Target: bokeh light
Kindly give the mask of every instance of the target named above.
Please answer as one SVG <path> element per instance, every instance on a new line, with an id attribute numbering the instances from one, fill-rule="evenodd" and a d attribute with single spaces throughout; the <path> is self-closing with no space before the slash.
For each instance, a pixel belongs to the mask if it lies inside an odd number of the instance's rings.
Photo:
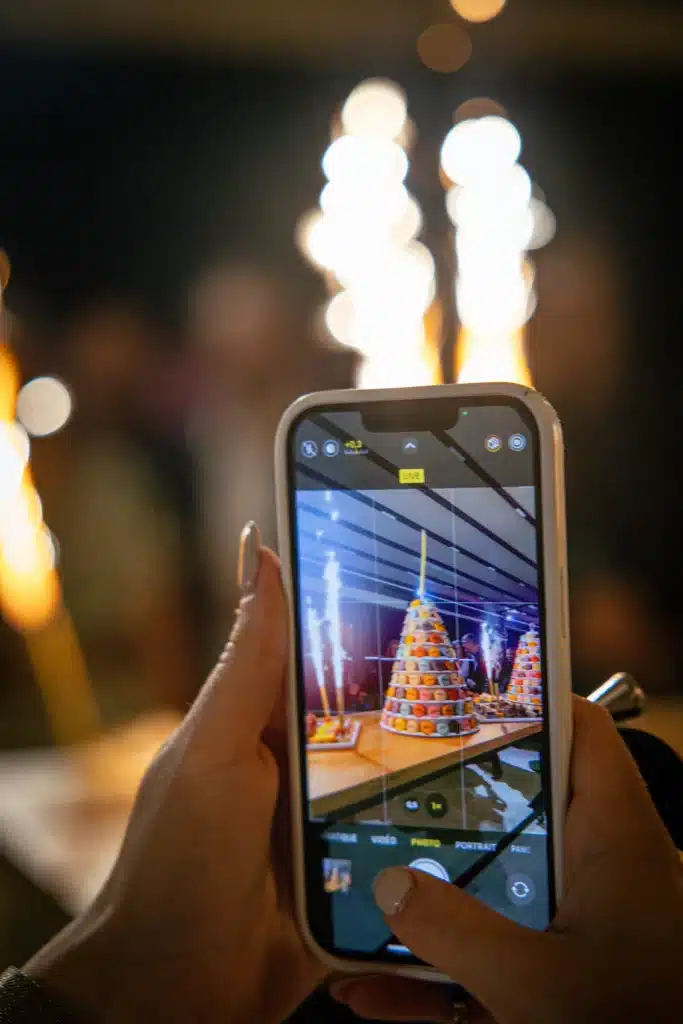
<path id="1" fill-rule="evenodd" d="M 455 297 L 461 327 L 457 350 L 457 379 L 464 382 L 509 381 L 530 385 L 531 377 L 524 350 L 524 327 L 536 309 L 535 271 L 527 250 L 547 244 L 555 232 L 554 218 L 544 201 L 535 196 L 528 172 L 517 162 L 521 151 L 521 138 L 515 126 L 505 117 L 487 112 L 479 117 L 473 116 L 476 110 L 490 111 L 489 101 L 468 101 L 455 112 L 471 115 L 455 124 L 442 145 L 441 165 L 445 178 L 447 214 L 454 226 L 456 264 Z"/>
<path id="2" fill-rule="evenodd" d="M 20 489 L 27 463 L 29 451 L 23 440 L 26 436 L 24 432 L 13 423 L 0 423 L 0 501 L 4 501 L 14 498 Z"/>
<path id="3" fill-rule="evenodd" d="M 450 0 L 452 7 L 463 19 L 476 23 L 486 22 L 496 17 L 504 8 L 506 0 Z"/>
<path id="4" fill-rule="evenodd" d="M 341 291 L 330 299 L 325 312 L 325 321 L 327 329 L 335 340 L 342 344 L 352 346 L 355 338 L 355 313 L 352 295 L 347 291 Z"/>
<path id="5" fill-rule="evenodd" d="M 554 238 L 556 231 L 556 218 L 552 211 L 540 197 L 532 197 L 530 204 L 530 210 L 532 218 L 532 229 L 528 244 L 528 248 L 533 250 L 541 248 L 548 244 Z"/>
<path id="6" fill-rule="evenodd" d="M 516 128 L 506 119 L 495 116 L 488 116 L 480 119 L 470 119 L 456 124 L 447 135 L 441 148 L 441 165 L 452 182 L 464 185 L 498 174 L 514 165 L 521 151 L 521 138 Z"/>
<path id="7" fill-rule="evenodd" d="M 384 385 L 429 384 L 439 379 L 440 368 L 426 344 L 425 319 L 435 294 L 435 266 L 430 252 L 416 240 L 422 226 L 421 208 L 403 183 L 410 167 L 406 150 L 414 134 L 402 89 L 390 81 L 373 79 L 360 83 L 343 104 L 341 116 L 334 124 L 333 140 L 322 157 L 322 167 L 327 179 L 319 198 L 319 209 L 303 214 L 296 227 L 296 243 L 309 260 L 324 273 L 330 296 L 323 315 L 327 338 L 356 349 L 363 356 L 357 382 L 361 386 Z"/>
<path id="8" fill-rule="evenodd" d="M 54 433 L 62 428 L 68 420 L 72 411 L 72 401 L 70 393 L 64 383 L 56 378 L 46 376 L 33 379 L 22 387 L 17 397 L 16 409 L 18 418 L 29 434 L 39 437 Z"/>
<path id="9" fill-rule="evenodd" d="M 465 65 L 472 55 L 472 45 L 468 34 L 462 27 L 456 24 L 434 24 L 423 31 L 417 40 L 417 50 L 422 63 L 431 70 L 442 73 L 452 73 L 457 71 Z"/>
<path id="10" fill-rule="evenodd" d="M 402 147 L 392 140 L 373 137 L 366 137 L 345 135 L 333 141 L 324 154 L 322 161 L 322 170 L 330 182 L 340 178 L 361 188 L 371 181 L 378 187 L 388 184 L 402 182 L 408 172 L 408 159 Z"/>
<path id="11" fill-rule="evenodd" d="M 407 115 L 407 106 L 404 92 L 394 83 L 385 79 L 369 79 L 359 84 L 350 94 L 342 108 L 341 121 L 344 131 L 349 135 L 372 136 L 393 140 L 400 136 L 405 124 Z"/>
<path id="12" fill-rule="evenodd" d="M 496 116 L 504 118 L 507 116 L 507 112 L 501 103 L 489 97 L 475 97 L 467 100 L 460 104 L 454 112 L 453 119 L 454 123 L 465 120 L 480 118 L 488 116 Z"/>

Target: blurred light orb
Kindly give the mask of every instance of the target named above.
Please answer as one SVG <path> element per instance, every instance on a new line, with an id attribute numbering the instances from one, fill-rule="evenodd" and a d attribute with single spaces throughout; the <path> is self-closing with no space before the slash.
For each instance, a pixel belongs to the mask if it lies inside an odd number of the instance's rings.
<path id="1" fill-rule="evenodd" d="M 352 294 L 348 291 L 341 291 L 334 296 L 328 304 L 325 314 L 325 323 L 331 335 L 340 343 L 353 346 L 356 338 L 356 314 Z"/>
<path id="2" fill-rule="evenodd" d="M 308 258 L 312 258 L 311 253 L 311 236 L 314 234 L 317 223 L 321 220 L 322 216 L 320 209 L 311 209 L 302 214 L 298 219 L 295 228 L 295 238 L 296 244 L 300 252 Z"/>
<path id="3" fill-rule="evenodd" d="M 348 184 L 354 183 L 360 188 L 367 187 L 368 180 L 373 180 L 377 185 L 402 182 L 406 176 L 409 164 L 405 151 L 396 143 L 389 139 L 351 135 L 344 135 L 331 143 L 322 158 L 322 169 L 329 181 L 344 179 Z"/>
<path id="4" fill-rule="evenodd" d="M 328 182 L 320 194 L 320 205 L 325 215 L 331 217 L 341 217 L 360 220 L 362 229 L 362 222 L 378 222 L 388 227 L 401 218 L 410 202 L 410 196 L 403 184 L 391 182 L 379 187 L 372 182 L 366 183 L 367 187 L 363 188 L 340 179 Z"/>
<path id="5" fill-rule="evenodd" d="M 334 240 L 329 222 L 320 209 L 313 209 L 302 215 L 297 224 L 295 234 L 298 247 L 305 257 L 316 266 L 323 270 L 331 270 L 334 263 L 335 253 Z"/>
<path id="6" fill-rule="evenodd" d="M 552 240 L 556 233 L 556 218 L 552 211 L 541 198 L 531 197 L 530 206 L 532 221 L 532 227 L 528 247 L 533 250 L 542 248 Z"/>
<path id="7" fill-rule="evenodd" d="M 465 65 L 472 55 L 472 45 L 468 33 L 458 24 L 434 24 L 423 31 L 417 40 L 417 51 L 422 62 L 428 69 L 442 73 L 452 73 L 457 71 Z"/>
<path id="8" fill-rule="evenodd" d="M 392 238 L 395 245 L 404 245 L 416 238 L 422 227 L 422 214 L 418 203 L 412 196 L 408 195 L 408 200 L 403 209 L 400 216 L 392 225 Z"/>
<path id="9" fill-rule="evenodd" d="M 394 140 L 407 152 L 411 150 L 416 140 L 417 134 L 417 129 L 415 123 L 410 117 L 406 117 L 402 128 Z"/>
<path id="10" fill-rule="evenodd" d="M 530 210 L 531 182 L 528 173 L 518 163 L 499 176 L 484 179 L 471 187 L 456 186 L 447 192 L 446 205 L 449 218 L 460 230 L 472 230 L 480 236 L 492 232 L 501 237 L 509 237 L 514 225 L 520 248 L 526 248 L 532 231 L 532 220 Z"/>
<path id="11" fill-rule="evenodd" d="M 19 456 L 24 466 L 28 463 L 30 452 L 30 440 L 28 435 L 23 426 L 16 422 L 5 424 L 5 429 L 7 433 L 8 440 Z"/>
<path id="12" fill-rule="evenodd" d="M 453 117 L 454 123 L 465 120 L 482 118 L 488 116 L 497 116 L 505 118 L 507 113 L 504 107 L 497 101 L 488 97 L 476 97 L 465 101 L 458 106 L 454 112 Z"/>
<path id="13" fill-rule="evenodd" d="M 342 108 L 341 119 L 344 130 L 348 135 L 377 137 L 392 140 L 399 136 L 404 126 L 407 115 L 407 103 L 402 89 L 392 81 L 385 79 L 369 79 L 360 84 L 351 92 Z"/>
<path id="14" fill-rule="evenodd" d="M 497 116 L 489 116 L 479 119 L 471 119 L 458 123 L 448 133 L 441 148 L 441 164 L 448 177 L 455 183 L 465 185 L 475 183 L 481 178 L 498 174 L 514 165 L 521 152 L 521 137 L 516 127 L 507 120 Z"/>
<path id="15" fill-rule="evenodd" d="M 464 19 L 476 23 L 480 23 L 488 21 L 496 17 L 503 9 L 507 0 L 450 0 L 453 9 Z"/>
<path id="16" fill-rule="evenodd" d="M 47 376 L 33 379 L 22 387 L 17 397 L 17 416 L 28 433 L 34 436 L 47 436 L 59 430 L 67 423 L 72 411 L 72 401 L 70 393 L 65 384 L 56 378 Z"/>
<path id="17" fill-rule="evenodd" d="M 28 457 L 28 449 L 23 439 L 28 440 L 23 430 L 12 423 L 0 423 L 0 501 L 10 499 L 20 491 Z"/>

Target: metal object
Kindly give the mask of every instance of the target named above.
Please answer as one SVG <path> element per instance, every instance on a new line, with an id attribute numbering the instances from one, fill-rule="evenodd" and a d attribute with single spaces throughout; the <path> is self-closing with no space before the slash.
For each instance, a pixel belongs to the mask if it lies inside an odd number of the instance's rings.
<path id="1" fill-rule="evenodd" d="M 590 694 L 587 699 L 606 708 L 617 721 L 638 717 L 643 711 L 646 701 L 645 693 L 633 676 L 625 672 L 620 672 L 613 675 Z"/>
<path id="2" fill-rule="evenodd" d="M 452 1020 L 452 1024 L 467 1024 L 470 1018 L 468 1004 L 462 1001 L 463 1000 L 456 999 L 452 1006 L 453 1015 Z"/>

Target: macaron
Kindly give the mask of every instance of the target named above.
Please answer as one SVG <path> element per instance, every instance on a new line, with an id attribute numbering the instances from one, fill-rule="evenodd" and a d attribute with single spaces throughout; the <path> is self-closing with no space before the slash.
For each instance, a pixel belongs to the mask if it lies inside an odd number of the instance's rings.
<path id="1" fill-rule="evenodd" d="M 425 735 L 430 735 L 434 734 L 435 730 L 435 723 L 427 719 L 423 719 L 419 724 L 420 728 L 420 732 Z"/>

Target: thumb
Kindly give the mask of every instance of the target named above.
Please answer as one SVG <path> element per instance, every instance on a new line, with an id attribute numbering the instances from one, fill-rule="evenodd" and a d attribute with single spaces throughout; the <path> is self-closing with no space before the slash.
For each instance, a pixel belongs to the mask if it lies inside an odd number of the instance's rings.
<path id="1" fill-rule="evenodd" d="M 528 991 L 537 990 L 544 969 L 543 962 L 553 956 L 552 937 L 523 927 L 504 917 L 461 889 L 415 869 L 395 867 L 380 872 L 374 883 L 375 899 L 393 933 L 416 955 L 465 988 L 496 1018 L 504 1019 L 512 997 L 527 985 L 533 986 Z"/>
<path id="2" fill-rule="evenodd" d="M 241 534 L 238 580 L 243 594 L 230 639 L 192 708 L 189 718 L 194 719 L 193 730 L 208 753 L 234 761 L 255 750 L 263 732 L 271 721 L 275 707 L 281 702 L 287 659 L 287 611 L 281 584 L 279 559 L 268 549 L 262 547 L 258 527 L 249 522 Z"/>

